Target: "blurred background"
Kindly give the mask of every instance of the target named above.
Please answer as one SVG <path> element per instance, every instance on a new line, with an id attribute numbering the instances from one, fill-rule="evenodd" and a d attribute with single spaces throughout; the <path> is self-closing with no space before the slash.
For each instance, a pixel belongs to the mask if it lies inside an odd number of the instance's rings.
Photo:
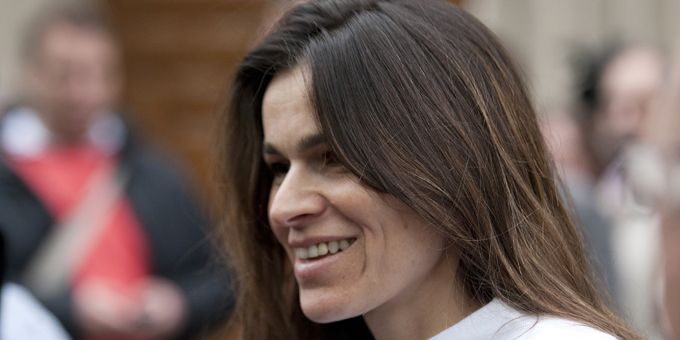
<path id="1" fill-rule="evenodd" d="M 190 169 L 195 186 L 206 199 L 211 193 L 208 153 L 214 149 L 210 140 L 215 114 L 222 109 L 232 69 L 254 41 L 279 5 L 275 1 L 258 0 L 112 0 L 99 3 L 110 17 L 123 51 L 124 76 L 125 82 L 122 101 L 127 110 L 134 113 L 131 120 L 150 138 L 170 150 L 187 164 L 191 165 Z M 0 101 L 7 102 L 15 99 L 22 66 L 19 54 L 19 45 L 31 18 L 60 0 L 2 0 L 0 18 Z"/>
<path id="2" fill-rule="evenodd" d="M 676 0 L 652 0 L 646 1 L 624 0 L 582 0 L 560 1 L 523 0 L 513 1 L 491 0 L 463 0 L 463 6 L 476 16 L 497 34 L 511 51 L 524 70 L 530 87 L 538 107 L 549 109 L 571 105 L 575 76 L 572 61 L 582 49 L 597 49 L 615 42 L 648 45 L 668 51 L 679 38 L 680 24 L 676 17 L 680 12 L 680 3 Z"/>
<path id="3" fill-rule="evenodd" d="M 124 55 L 124 104 L 134 115 L 135 123 L 154 140 L 167 147 L 191 166 L 194 183 L 205 198 L 211 194 L 209 162 L 206 154 L 211 148 L 209 132 L 215 113 L 222 108 L 232 70 L 239 59 L 270 24 L 281 8 L 286 6 L 291 0 L 111 0 L 101 2 L 114 23 Z M 475 15 L 498 35 L 514 55 L 524 71 L 537 106 L 542 111 L 561 111 L 573 105 L 575 75 L 572 60 L 585 49 L 597 49 L 615 42 L 647 44 L 666 51 L 680 38 L 680 21 L 676 19 L 680 11 L 680 3 L 676 0 L 582 0 L 564 1 L 518 0 L 509 2 L 500 0 L 454 0 Z M 15 98 L 21 67 L 19 47 L 30 18 L 49 5 L 63 0 L 0 0 L 0 93 L 0 103 L 5 103 Z"/>
<path id="4" fill-rule="evenodd" d="M 621 174 L 642 173 L 636 177 L 652 178 L 651 184 L 643 183 L 643 187 L 658 187 L 657 168 L 638 169 L 635 164 L 652 164 L 634 146 L 649 138 L 648 105 L 669 74 L 669 62 L 675 46 L 680 46 L 680 0 L 513 0 L 453 0 L 471 12 L 500 37 L 524 73 L 551 148 L 563 179 L 566 195 L 572 202 L 575 217 L 583 228 L 602 288 L 616 306 L 648 339 L 663 339 L 674 325 L 664 311 L 665 288 L 662 283 L 661 216 L 652 206 L 626 197 L 633 187 Z M 132 124 L 146 139 L 159 146 L 182 164 L 200 201 L 214 215 L 218 195 L 213 181 L 212 153 L 216 150 L 213 137 L 216 115 L 222 110 L 227 98 L 229 81 L 239 60 L 292 1 L 277 0 L 109 0 L 96 3 L 109 17 L 122 52 L 122 106 Z M 21 95 L 23 62 L 20 47 L 32 18 L 61 0 L 0 0 L 0 106 L 12 105 Z M 632 49 L 640 52 L 623 61 L 616 57 Z M 616 88 L 627 83 L 646 84 L 645 88 Z M 633 74 L 619 73 L 615 70 L 634 70 Z"/>

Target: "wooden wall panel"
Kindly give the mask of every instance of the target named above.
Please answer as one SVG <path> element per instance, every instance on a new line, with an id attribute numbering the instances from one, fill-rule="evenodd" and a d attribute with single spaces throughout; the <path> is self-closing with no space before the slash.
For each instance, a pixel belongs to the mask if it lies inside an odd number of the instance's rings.
<path id="1" fill-rule="evenodd" d="M 263 0 L 108 0 L 107 4 L 124 51 L 126 86 L 124 93 L 124 102 L 127 109 L 133 113 L 132 120 L 149 138 L 169 150 L 184 163 L 203 198 L 210 199 L 214 194 L 212 179 L 211 151 L 214 150 L 213 133 L 215 117 L 224 105 L 228 91 L 227 87 L 234 67 L 252 44 L 260 31 L 268 2 Z"/>

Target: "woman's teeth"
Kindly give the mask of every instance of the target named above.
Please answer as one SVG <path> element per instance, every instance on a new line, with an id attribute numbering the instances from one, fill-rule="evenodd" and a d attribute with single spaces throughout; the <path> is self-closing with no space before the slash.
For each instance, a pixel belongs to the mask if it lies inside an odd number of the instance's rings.
<path id="1" fill-rule="evenodd" d="M 323 256 L 330 254 L 335 254 L 348 248 L 351 244 L 353 240 L 349 239 L 345 239 L 339 241 L 323 242 L 303 248 L 295 248 L 295 254 L 296 258 L 301 259 L 311 259 Z"/>

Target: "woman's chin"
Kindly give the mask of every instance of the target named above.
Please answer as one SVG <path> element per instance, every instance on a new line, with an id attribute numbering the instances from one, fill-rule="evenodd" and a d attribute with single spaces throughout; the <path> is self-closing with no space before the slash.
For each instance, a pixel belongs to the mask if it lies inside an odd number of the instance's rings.
<path id="1" fill-rule="evenodd" d="M 359 311 L 352 313 L 350 306 L 344 303 L 331 301 L 333 299 L 316 299 L 312 300 L 301 297 L 300 301 L 302 310 L 305 316 L 312 321 L 318 323 L 329 323 L 347 319 L 364 314 Z"/>

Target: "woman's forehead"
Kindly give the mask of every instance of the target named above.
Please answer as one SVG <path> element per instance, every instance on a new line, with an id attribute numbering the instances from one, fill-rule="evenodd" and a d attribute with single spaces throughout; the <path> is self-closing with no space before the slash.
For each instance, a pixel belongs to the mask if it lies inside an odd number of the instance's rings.
<path id="1" fill-rule="evenodd" d="M 318 134 L 318 129 L 309 96 L 308 85 L 305 79 L 304 73 L 300 67 L 292 69 L 279 74 L 272 80 L 265 93 L 262 105 L 262 118 L 265 142 L 275 145 L 279 145 L 309 135 Z"/>
<path id="2" fill-rule="evenodd" d="M 280 105 L 285 105 L 290 104 L 295 98 L 308 98 L 308 91 L 304 74 L 300 67 L 296 67 L 292 69 L 282 71 L 273 77 L 266 90 L 263 97 L 263 115 L 267 108 L 271 108 Z"/>

